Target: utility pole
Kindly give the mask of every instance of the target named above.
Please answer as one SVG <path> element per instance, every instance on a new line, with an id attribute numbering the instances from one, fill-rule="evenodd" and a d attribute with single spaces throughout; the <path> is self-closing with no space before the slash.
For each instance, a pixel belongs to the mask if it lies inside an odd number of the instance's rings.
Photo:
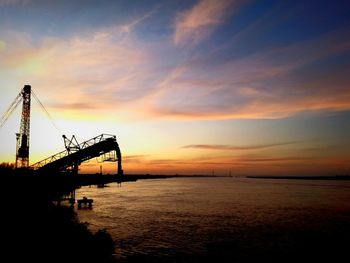
<path id="1" fill-rule="evenodd" d="M 20 128 L 20 132 L 16 134 L 16 143 L 17 141 L 16 150 L 16 161 L 15 168 L 27 168 L 29 165 L 29 146 L 30 124 L 30 115 L 31 93 L 31 85 L 25 85 L 21 92 L 23 102 L 22 107 L 21 123 Z"/>

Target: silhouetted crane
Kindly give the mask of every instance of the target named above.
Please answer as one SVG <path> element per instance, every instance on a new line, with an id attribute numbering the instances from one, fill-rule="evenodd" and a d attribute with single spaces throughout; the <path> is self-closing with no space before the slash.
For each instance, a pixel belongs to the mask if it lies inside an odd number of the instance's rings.
<path id="1" fill-rule="evenodd" d="M 29 146 L 30 124 L 30 117 L 31 95 L 31 85 L 25 85 L 21 92 L 17 96 L 8 109 L 3 115 L 0 122 L 0 127 L 2 127 L 20 103 L 21 101 L 23 102 L 22 107 L 22 111 L 20 129 L 19 133 L 16 133 L 16 157 L 15 168 L 27 168 L 29 165 Z"/>
<path id="2" fill-rule="evenodd" d="M 66 150 L 43 160 L 35 164 L 30 167 L 39 171 L 52 172 L 57 172 L 69 169 L 73 170 L 76 174 L 78 171 L 78 166 L 85 161 L 96 157 L 103 156 L 103 161 L 116 161 L 118 164 L 117 174 L 122 176 L 123 172 L 121 162 L 121 154 L 119 146 L 114 135 L 110 135 L 102 134 L 80 144 L 77 141 L 74 135 L 70 141 L 64 134 L 63 137 Z M 26 85 L 16 97 L 8 109 L 3 115 L 0 120 L 0 128 L 4 125 L 7 120 L 22 101 L 22 112 L 21 117 L 20 132 L 16 134 L 16 159 L 15 168 L 29 168 L 29 147 L 30 123 L 31 93 L 33 94 L 35 99 L 50 119 L 57 130 L 59 128 L 54 124 L 50 115 L 33 91 L 30 85 Z"/>

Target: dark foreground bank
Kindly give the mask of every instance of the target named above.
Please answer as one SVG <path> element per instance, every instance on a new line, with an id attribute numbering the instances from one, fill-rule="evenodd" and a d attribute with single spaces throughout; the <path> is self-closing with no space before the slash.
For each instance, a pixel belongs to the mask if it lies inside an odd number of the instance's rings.
<path id="1" fill-rule="evenodd" d="M 60 184 L 60 179 L 56 177 L 50 179 L 36 176 L 29 174 L 24 175 L 22 174 L 9 173 L 5 174 L 0 174 L 1 190 L 1 219 L 0 224 L 1 238 L 0 250 L 1 262 L 115 262 L 113 255 L 114 251 L 114 244 L 109 234 L 105 231 L 101 230 L 94 234 L 87 229 L 87 225 L 79 222 L 75 213 L 72 208 L 54 205 L 52 199 L 69 190 L 75 185 L 73 184 Z"/>

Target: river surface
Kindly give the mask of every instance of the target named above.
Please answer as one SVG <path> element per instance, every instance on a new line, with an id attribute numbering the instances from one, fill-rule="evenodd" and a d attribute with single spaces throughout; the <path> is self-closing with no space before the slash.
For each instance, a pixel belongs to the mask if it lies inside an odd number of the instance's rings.
<path id="1" fill-rule="evenodd" d="M 310 261 L 318 260 L 333 261 L 345 256 L 350 239 L 350 181 L 270 179 L 228 178 L 171 178 L 169 179 L 149 179 L 119 184 L 113 183 L 104 188 L 90 187 L 82 187 L 76 191 L 76 198 L 88 197 L 94 199 L 93 208 L 76 208 L 80 221 L 88 222 L 90 230 L 107 229 L 116 243 L 116 257 L 121 262 L 202 262 L 206 260 L 218 262 L 253 262 L 264 260 L 279 262 Z"/>

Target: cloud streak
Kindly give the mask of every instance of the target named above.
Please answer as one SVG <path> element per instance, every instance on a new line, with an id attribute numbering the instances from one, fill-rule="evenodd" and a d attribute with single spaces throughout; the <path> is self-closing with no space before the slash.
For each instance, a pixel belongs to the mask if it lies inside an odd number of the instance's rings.
<path id="1" fill-rule="evenodd" d="M 222 24 L 229 13 L 235 1 L 229 0 L 201 0 L 195 5 L 190 9 L 178 14 L 175 21 L 174 44 L 184 44 L 195 45 L 207 38 L 215 29 L 218 25 Z"/>
<path id="2" fill-rule="evenodd" d="M 151 17 L 158 11 L 161 6 L 162 5 L 157 5 L 157 6 L 148 12 L 141 16 L 122 26 L 118 27 L 117 28 L 123 33 L 129 33 L 133 31 L 136 27 L 138 25 L 143 22 L 147 19 Z"/>
<path id="3" fill-rule="evenodd" d="M 181 148 L 189 149 L 193 149 L 210 150 L 226 150 L 230 151 L 235 150 L 239 151 L 250 150 L 256 150 L 282 146 L 294 144 L 297 142 L 286 142 L 284 143 L 277 143 L 271 144 L 255 145 L 243 146 L 223 145 L 201 144 L 187 145 L 186 145 Z"/>

